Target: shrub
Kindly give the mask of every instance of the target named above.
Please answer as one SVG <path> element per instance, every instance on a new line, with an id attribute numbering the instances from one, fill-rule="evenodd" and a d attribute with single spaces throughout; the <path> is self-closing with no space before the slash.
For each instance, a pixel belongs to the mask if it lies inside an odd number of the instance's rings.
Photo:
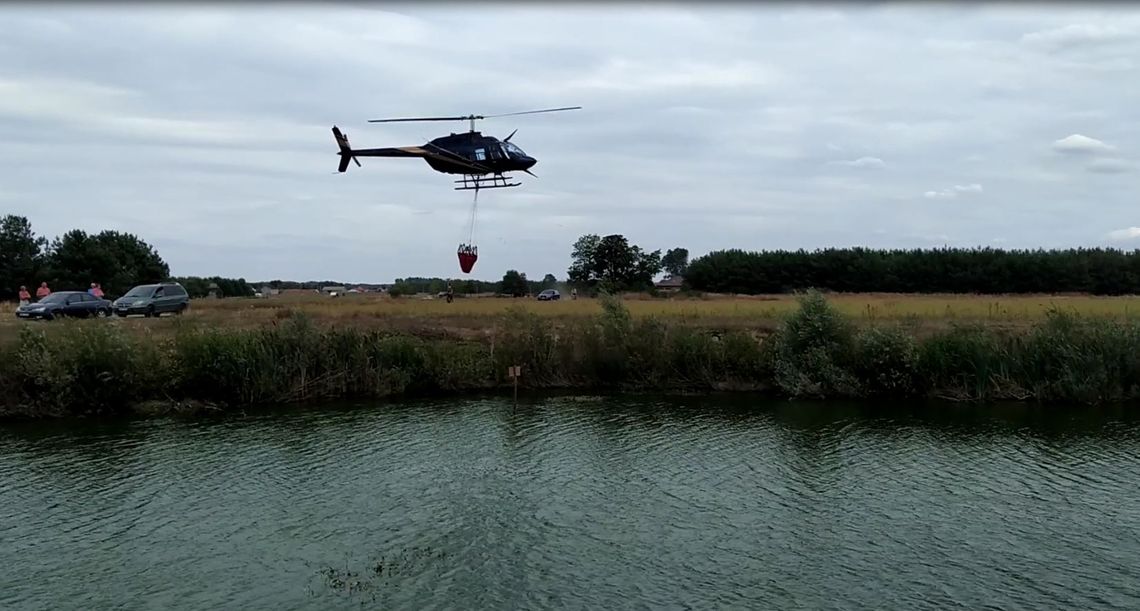
<path id="1" fill-rule="evenodd" d="M 811 291 L 799 298 L 800 308 L 786 319 L 782 327 L 773 335 L 772 367 L 776 385 L 789 396 L 851 396 L 860 394 L 858 380 L 850 371 L 854 354 L 854 328 L 818 291 Z"/>

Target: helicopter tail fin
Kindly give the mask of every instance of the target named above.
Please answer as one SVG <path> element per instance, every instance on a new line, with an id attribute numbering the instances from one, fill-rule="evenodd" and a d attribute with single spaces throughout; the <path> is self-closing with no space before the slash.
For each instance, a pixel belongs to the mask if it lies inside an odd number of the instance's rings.
<path id="1" fill-rule="evenodd" d="M 338 172 L 342 173 L 347 170 L 350 160 L 356 163 L 359 168 L 361 165 L 352 150 L 346 135 L 341 132 L 338 127 L 334 125 L 332 131 L 337 142 L 339 150 L 340 160 L 338 168 Z"/>

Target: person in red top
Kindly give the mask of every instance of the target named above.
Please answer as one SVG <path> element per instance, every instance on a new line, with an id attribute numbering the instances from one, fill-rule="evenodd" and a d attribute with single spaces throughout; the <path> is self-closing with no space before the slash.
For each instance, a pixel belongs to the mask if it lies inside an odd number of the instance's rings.
<path id="1" fill-rule="evenodd" d="M 19 291 L 19 301 L 21 306 L 29 304 L 31 299 L 31 295 L 26 288 L 26 286 L 21 285 Z"/>
<path id="2" fill-rule="evenodd" d="M 37 299 L 41 299 L 51 294 L 51 291 L 48 287 L 46 282 L 42 282 L 39 288 L 37 289 L 36 294 Z"/>
<path id="3" fill-rule="evenodd" d="M 88 293 L 102 300 L 104 294 L 100 287 L 99 283 L 92 282 Z"/>

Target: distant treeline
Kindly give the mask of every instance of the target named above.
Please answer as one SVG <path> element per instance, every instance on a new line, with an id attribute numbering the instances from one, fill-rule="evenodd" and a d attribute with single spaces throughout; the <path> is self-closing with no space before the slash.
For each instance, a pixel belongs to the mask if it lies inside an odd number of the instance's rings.
<path id="1" fill-rule="evenodd" d="M 362 286 L 376 288 L 381 285 L 357 284 L 347 284 L 342 281 L 331 280 L 317 281 L 288 281 L 279 279 L 265 282 L 259 282 L 255 283 L 257 287 L 267 286 L 273 289 L 280 290 L 309 290 L 316 291 L 329 286 Z"/>
<path id="2" fill-rule="evenodd" d="M 528 280 L 525 275 L 509 269 L 502 280 L 494 282 L 471 279 L 450 279 L 454 293 L 460 294 L 501 293 L 515 294 L 520 292 L 520 284 L 525 283 L 527 292 L 533 294 L 558 285 L 558 280 L 551 274 L 547 274 L 542 281 Z M 389 289 L 389 293 L 396 296 L 423 293 L 436 294 L 446 290 L 448 279 L 440 278 L 411 277 L 399 278 Z"/>
<path id="3" fill-rule="evenodd" d="M 536 293 L 546 288 L 556 287 L 559 281 L 551 274 L 547 274 L 542 281 L 529 280 L 522 274 L 509 270 L 502 281 L 493 281 L 459 278 L 425 277 L 415 277 L 397 278 L 392 284 L 359 283 L 349 283 L 334 280 L 314 281 L 291 281 L 277 280 L 255 283 L 257 287 L 267 286 L 277 290 L 318 290 L 330 286 L 361 287 L 365 289 L 377 290 L 384 286 L 392 296 L 422 294 L 437 294 L 446 290 L 449 281 L 455 293 L 460 295 L 467 294 L 514 292 L 519 282 L 525 282 L 529 293 Z"/>
<path id="4" fill-rule="evenodd" d="M 214 276 L 206 278 L 202 277 L 188 276 L 190 277 L 178 277 L 171 279 L 180 283 L 187 291 L 191 298 L 205 297 L 209 295 L 211 283 L 217 286 L 217 297 L 249 297 L 255 295 L 255 289 L 243 278 L 234 279 Z"/>
<path id="5" fill-rule="evenodd" d="M 970 249 L 890 250 L 842 249 L 749 252 L 738 249 L 713 252 L 692 261 L 685 272 L 684 283 L 692 290 L 721 293 L 760 294 L 782 293 L 811 288 L 843 292 L 980 293 L 1056 293 L 1075 292 L 1107 295 L 1140 294 L 1140 251 L 1093 248 L 1058 250 L 1003 250 L 988 248 Z"/>

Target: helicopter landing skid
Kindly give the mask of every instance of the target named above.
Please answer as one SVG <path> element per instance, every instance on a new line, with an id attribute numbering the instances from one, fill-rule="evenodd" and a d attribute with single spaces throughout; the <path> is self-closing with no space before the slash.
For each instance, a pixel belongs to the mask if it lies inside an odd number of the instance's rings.
<path id="1" fill-rule="evenodd" d="M 462 179 L 454 181 L 457 184 L 462 185 L 454 188 L 454 190 L 475 190 L 497 188 L 504 188 L 520 186 L 522 184 L 514 181 L 514 183 L 508 182 L 512 178 L 499 174 L 489 177 L 474 175 L 464 175 Z"/>

